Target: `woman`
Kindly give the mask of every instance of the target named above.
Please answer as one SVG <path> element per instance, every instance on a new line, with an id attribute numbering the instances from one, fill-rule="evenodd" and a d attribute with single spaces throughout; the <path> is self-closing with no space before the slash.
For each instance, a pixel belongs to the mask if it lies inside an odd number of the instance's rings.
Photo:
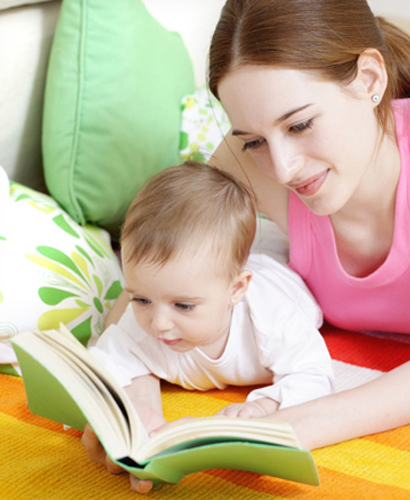
<path id="1" fill-rule="evenodd" d="M 374 17 L 365 0 L 227 0 L 211 43 L 209 81 L 210 89 L 221 102 L 232 124 L 231 132 L 214 156 L 214 164 L 249 182 L 257 196 L 259 208 L 288 233 L 290 242 L 290 265 L 303 277 L 320 304 L 328 321 L 336 326 L 353 330 L 375 330 L 410 333 L 410 220 L 410 98 L 410 53 L 410 38 L 391 24 Z M 291 421 L 304 446 L 314 448 L 410 423 L 410 362 L 364 386 L 274 413 L 271 418 Z"/>

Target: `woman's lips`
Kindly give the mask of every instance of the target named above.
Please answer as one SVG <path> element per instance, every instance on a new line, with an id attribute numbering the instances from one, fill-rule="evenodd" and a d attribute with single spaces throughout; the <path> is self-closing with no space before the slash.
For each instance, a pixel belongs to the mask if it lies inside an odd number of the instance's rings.
<path id="1" fill-rule="evenodd" d="M 317 193 L 325 181 L 329 170 L 326 170 L 320 174 L 307 179 L 299 183 L 295 184 L 291 184 L 290 187 L 294 190 L 300 195 L 305 196 L 311 196 Z"/>

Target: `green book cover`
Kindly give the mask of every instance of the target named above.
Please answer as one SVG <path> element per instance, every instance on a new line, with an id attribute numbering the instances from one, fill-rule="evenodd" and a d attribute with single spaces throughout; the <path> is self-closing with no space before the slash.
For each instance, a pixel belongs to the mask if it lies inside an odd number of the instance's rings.
<path id="1" fill-rule="evenodd" d="M 319 479 L 311 451 L 299 449 L 296 437 L 288 424 L 264 420 L 221 417 L 208 417 L 190 420 L 156 433 L 153 438 L 148 438 L 142 425 L 126 394 L 82 345 L 57 332 L 26 332 L 16 336 L 12 342 L 21 368 L 30 411 L 36 414 L 83 431 L 87 421 L 92 426 L 109 456 L 129 472 L 142 479 L 152 479 L 155 483 L 162 482 L 177 483 L 186 475 L 198 471 L 218 468 L 243 470 L 313 485 L 319 485 Z M 290 441 L 293 446 L 283 446 Z M 146 454 L 141 459 L 140 450 Z M 108 415 L 112 411 L 115 417 Z"/>

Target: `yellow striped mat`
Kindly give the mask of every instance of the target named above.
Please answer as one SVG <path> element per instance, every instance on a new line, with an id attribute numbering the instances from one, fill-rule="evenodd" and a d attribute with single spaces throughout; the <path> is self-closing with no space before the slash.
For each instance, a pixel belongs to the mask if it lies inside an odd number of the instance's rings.
<path id="1" fill-rule="evenodd" d="M 191 500 L 198 499 L 278 500 L 287 499 L 305 500 L 314 499 L 350 500 L 377 499 L 393 500 L 410 499 L 410 426 L 313 451 L 321 481 L 321 487 L 308 486 L 246 472 L 216 470 L 197 473 L 186 477 L 177 485 L 159 485 L 148 496 L 150 500 L 181 499 Z M 23 384 L 21 378 L 0 374 L 0 500 L 62 499 L 67 500 L 124 500 L 143 497 L 130 491 L 127 475 L 112 476 L 101 466 L 90 462 L 80 442 L 80 433 L 74 430 L 64 431 L 60 425 L 30 414 L 27 408 Z M 223 391 L 189 392 L 168 384 L 163 384 L 164 409 L 167 419 L 172 420 L 188 415 L 201 416 L 213 414 L 227 404 L 244 400 L 250 388 L 230 388 Z M 323 333 L 335 363 L 339 389 L 365 380 L 369 373 L 373 376 L 385 370 L 374 361 L 376 353 L 368 349 L 362 351 L 367 358 L 361 360 L 355 345 L 356 336 L 340 335 L 329 329 Z M 378 346 L 380 356 L 390 359 L 395 356 L 397 366 L 410 351 L 410 342 L 358 336 L 358 347 L 363 348 L 362 342 Z"/>

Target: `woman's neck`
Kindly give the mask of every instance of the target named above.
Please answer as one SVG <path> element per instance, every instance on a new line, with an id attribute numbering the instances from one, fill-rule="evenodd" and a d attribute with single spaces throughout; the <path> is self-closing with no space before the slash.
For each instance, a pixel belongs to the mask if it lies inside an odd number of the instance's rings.
<path id="1" fill-rule="evenodd" d="M 334 231 L 337 249 L 340 261 L 346 272 L 357 277 L 363 277 L 375 271 L 387 258 L 393 241 L 396 193 L 400 174 L 400 156 L 395 137 L 391 134 L 385 133 L 372 166 L 367 171 L 359 187 L 352 198 L 345 207 L 330 217 Z"/>

